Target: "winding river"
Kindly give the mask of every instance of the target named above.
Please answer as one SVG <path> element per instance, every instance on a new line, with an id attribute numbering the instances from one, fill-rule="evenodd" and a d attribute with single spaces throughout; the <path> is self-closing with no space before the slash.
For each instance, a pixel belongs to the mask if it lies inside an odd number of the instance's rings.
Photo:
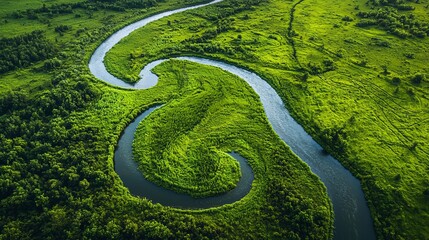
<path id="1" fill-rule="evenodd" d="M 294 153 L 310 166 L 312 172 L 318 176 L 325 185 L 333 205 L 335 216 L 334 229 L 334 239 L 375 239 L 373 224 L 359 181 L 333 157 L 325 153 L 320 145 L 316 143 L 290 115 L 276 91 L 265 81 L 256 74 L 243 69 L 223 62 L 195 57 L 180 57 L 175 59 L 185 60 L 207 65 L 215 66 L 238 76 L 248 83 L 259 96 L 269 121 L 275 131 Z M 159 105 L 146 111 L 135 119 L 126 129 L 119 142 L 115 156 L 115 170 L 132 193 L 147 198 L 165 205 L 186 208 L 207 208 L 233 202 L 240 199 L 249 192 L 253 176 L 250 167 L 246 164 L 244 159 L 237 154 L 231 153 L 231 156 L 239 161 L 242 173 L 242 177 L 237 188 L 223 195 L 204 199 L 194 199 L 157 186 L 146 180 L 138 170 L 132 156 L 132 143 L 133 135 L 138 124 Z M 127 36 L 133 31 L 151 22 L 176 13 L 217 3 L 223 0 L 216 0 L 209 3 L 179 9 L 158 14 L 144 19 L 127 26 L 112 35 L 96 49 L 89 62 L 89 67 L 93 75 L 105 82 L 114 86 L 129 89 L 145 89 L 157 85 L 157 76 L 151 73 L 151 69 L 166 60 L 158 60 L 147 65 L 142 71 L 140 75 L 144 80 L 134 85 L 128 84 L 108 73 L 103 62 L 106 53 L 123 38 Z"/>

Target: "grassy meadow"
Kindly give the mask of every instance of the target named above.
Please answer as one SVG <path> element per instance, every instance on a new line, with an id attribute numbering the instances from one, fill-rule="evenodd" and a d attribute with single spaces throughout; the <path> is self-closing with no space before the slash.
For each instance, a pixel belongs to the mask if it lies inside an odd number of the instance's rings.
<path id="1" fill-rule="evenodd" d="M 291 112 L 307 131 L 356 176 L 360 179 L 374 220 L 378 238 L 384 239 L 424 239 L 429 236 L 428 171 L 429 148 L 427 142 L 429 129 L 426 124 L 429 118 L 428 105 L 428 37 L 419 37 L 419 30 L 426 31 L 428 22 L 427 1 L 405 2 L 415 10 L 395 10 L 395 6 L 385 6 L 373 1 L 344 1 L 324 2 L 309 0 L 289 2 L 270 0 L 248 8 L 243 4 L 232 4 L 228 1 L 209 7 L 175 15 L 153 23 L 127 37 L 107 55 L 106 65 L 111 72 L 130 81 L 134 80 L 144 64 L 156 59 L 179 55 L 201 55 L 223 60 L 253 70 L 266 79 L 282 97 Z M 372 11 L 390 11 L 394 13 L 388 19 L 396 18 L 397 33 L 383 25 L 358 26 L 365 20 L 362 16 Z M 411 28 L 405 24 L 417 24 Z"/>

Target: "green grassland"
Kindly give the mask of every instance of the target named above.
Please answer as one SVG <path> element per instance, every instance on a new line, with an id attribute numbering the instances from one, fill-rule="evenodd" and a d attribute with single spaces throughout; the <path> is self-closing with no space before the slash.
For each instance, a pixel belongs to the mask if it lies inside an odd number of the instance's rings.
<path id="1" fill-rule="evenodd" d="M 114 31 L 135 20 L 163 10 L 191 4 L 198 1 L 162 1 L 152 7 L 128 9 L 124 12 L 106 9 L 75 9 L 70 13 L 47 15 L 43 13 L 36 19 L 9 17 L 9 11 L 26 10 L 28 1 L 15 1 L 16 5 L 3 10 L 0 37 L 9 41 L 14 36 L 18 39 L 34 30 L 44 30 L 40 46 L 52 45 L 57 50 L 46 56 L 0 74 L 0 212 L 0 239 L 270 239 L 330 239 L 333 231 L 333 211 L 324 186 L 273 132 L 266 119 L 256 94 L 241 80 L 218 69 L 180 61 L 167 62 L 155 68 L 160 80 L 157 86 L 148 90 L 132 91 L 117 89 L 103 83 L 90 74 L 87 63 L 96 46 Z M 196 182 L 186 181 L 181 183 L 188 193 L 207 195 L 224 191 L 235 185 L 238 167 L 225 153 L 235 150 L 247 158 L 255 174 L 251 192 L 241 200 L 232 204 L 205 210 L 180 210 L 153 204 L 149 200 L 132 196 L 114 171 L 113 157 L 115 146 L 123 129 L 140 113 L 157 103 L 166 105 L 145 121 L 138 131 L 150 130 L 149 140 L 165 142 L 176 141 L 168 136 L 159 138 L 160 129 L 173 127 L 183 133 L 181 140 L 188 139 L 188 153 L 213 160 L 214 165 L 218 159 L 232 173 L 216 172 L 222 179 L 207 180 L 205 184 L 214 186 L 201 191 L 192 187 Z M 180 126 L 173 126 L 176 119 L 166 118 L 185 105 L 205 112 L 203 116 L 187 116 Z M 203 168 L 196 159 L 178 172 L 187 172 L 192 165 L 199 172 L 213 170 Z M 137 145 L 153 150 L 154 144 L 135 141 Z M 75 3 L 75 1 L 48 1 L 48 7 L 53 3 Z M 24 53 L 31 47 L 31 42 L 21 45 Z M 56 31 L 56 26 L 72 26 L 64 31 Z M 32 1 L 31 9 L 41 7 Z M 137 139 L 148 137 L 138 134 Z M 150 152 L 155 158 L 159 153 Z M 186 151 L 178 148 L 170 150 Z M 35 51 L 44 50 L 36 47 Z M 171 155 L 167 148 L 166 155 Z"/>
<path id="2" fill-rule="evenodd" d="M 306 86 L 312 98 L 304 97 L 299 106 L 312 104 L 323 110 L 303 117 L 316 123 L 313 132 L 327 130 L 333 132 L 341 130 L 342 140 L 346 145 L 343 161 L 362 181 L 376 225 L 379 226 L 381 235 L 387 238 L 401 235 L 405 238 L 425 239 L 429 234 L 429 209 L 427 193 L 428 183 L 428 172 L 429 146 L 427 141 L 429 130 L 427 125 L 429 100 L 427 96 L 429 84 L 428 80 L 415 84 L 412 80 L 417 73 L 428 75 L 429 47 L 429 39 L 412 38 L 404 40 L 373 27 L 361 29 L 354 26 L 354 22 L 346 23 L 341 20 L 346 14 L 353 16 L 358 11 L 340 1 L 328 5 L 318 4 L 316 8 L 315 1 L 305 1 L 296 12 L 295 32 L 300 36 L 296 38 L 298 58 L 302 64 L 316 63 L 320 64 L 326 59 L 332 60 L 337 70 L 325 73 Z M 311 18 L 326 19 L 325 24 L 312 25 L 303 19 Z M 423 9 L 427 3 L 415 4 L 416 9 Z M 369 9 L 363 4 L 358 4 L 360 10 Z M 427 16 L 422 14 L 421 18 L 429 20 Z"/>
<path id="3" fill-rule="evenodd" d="M 405 22 L 410 18 L 419 22 L 420 29 L 408 28 L 403 24 L 395 23 L 399 32 L 406 33 L 405 37 L 381 25 L 357 27 L 363 19 L 358 12 L 382 11 L 394 8 L 364 1 L 338 1 L 324 2 L 309 0 L 289 2 L 269 0 L 247 9 L 239 4 L 226 1 L 215 6 L 175 15 L 153 23 L 129 36 L 107 54 L 106 63 L 109 71 L 130 81 L 134 81 L 142 66 L 155 59 L 178 55 L 202 55 L 230 62 L 252 70 L 264 77 L 279 93 L 292 113 L 311 135 L 360 179 L 373 217 L 378 237 L 382 239 L 426 239 L 429 235 L 429 187 L 428 161 L 429 157 L 428 136 L 428 83 L 429 42 L 428 37 L 417 37 L 418 31 L 427 29 L 428 20 L 427 1 L 407 2 L 414 10 L 398 10 L 395 16 Z"/>

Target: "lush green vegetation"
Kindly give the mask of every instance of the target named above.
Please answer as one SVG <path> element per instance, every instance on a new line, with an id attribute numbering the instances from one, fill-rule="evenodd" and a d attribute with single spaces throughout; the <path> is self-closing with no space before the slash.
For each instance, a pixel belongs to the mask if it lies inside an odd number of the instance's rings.
<path id="1" fill-rule="evenodd" d="M 370 1 L 371 10 L 361 11 L 356 15 L 362 19 L 355 25 L 362 27 L 373 26 L 377 26 L 399 37 L 404 38 L 415 36 L 421 38 L 429 36 L 429 23 L 424 19 L 419 19 L 411 12 L 417 8 L 411 4 L 406 4 L 402 1 L 387 1 L 381 2 L 374 0 Z M 353 19 L 347 18 L 349 22 Z M 360 9 L 357 5 L 356 9 Z"/>
<path id="2" fill-rule="evenodd" d="M 360 179 L 373 216 L 378 237 L 384 239 L 426 239 L 429 235 L 429 212 L 428 125 L 428 85 L 429 39 L 427 35 L 428 18 L 427 11 L 428 1 L 336 1 L 324 2 L 313 0 L 286 2 L 278 0 L 262 1 L 249 8 L 243 8 L 245 1 L 226 1 L 218 5 L 172 16 L 153 23 L 136 32 L 116 46 L 107 56 L 106 64 L 111 72 L 132 81 L 145 64 L 155 59 L 177 55 L 202 55 L 234 63 L 263 75 L 283 98 L 294 116 L 305 127 L 308 132 Z"/>
<path id="3" fill-rule="evenodd" d="M 231 142 L 224 139 L 232 138 L 238 134 L 242 125 L 237 118 L 233 118 L 233 113 L 244 107 L 252 112 L 248 104 L 237 104 L 244 100 L 243 94 L 250 95 L 248 88 L 246 93 L 242 93 L 243 83 L 226 74 L 220 74 L 216 71 L 211 71 L 205 67 L 200 67 L 198 76 L 190 76 L 187 65 L 176 63 L 175 67 L 177 68 L 180 90 L 179 97 L 160 110 L 151 115 L 137 131 L 134 148 L 137 161 L 141 161 L 141 168 L 146 178 L 152 181 L 173 189 L 186 192 L 194 196 L 214 195 L 234 188 L 240 177 L 239 164 L 226 153 L 231 147 Z M 258 129 L 257 124 L 245 127 Z M 253 112 L 261 112 L 260 105 Z M 229 130 L 234 127 L 238 129 L 233 131 Z M 196 77 L 203 79 L 197 82 Z M 259 104 L 254 99 L 255 105 Z M 219 148 L 223 145 L 224 149 Z"/>
<path id="4" fill-rule="evenodd" d="M 99 43 L 116 29 L 134 20 L 156 12 L 197 2 L 170 1 L 160 2 L 151 8 L 118 10 L 106 9 L 75 9 L 50 16 L 48 12 L 40 12 L 36 19 L 15 18 L 10 14 L 15 12 L 14 3 L 20 11 L 27 14 L 27 8 L 35 9 L 44 8 L 30 1 L 7 1 L 0 29 L 0 38 L 18 39 L 35 30 L 44 30 L 40 38 L 50 42 L 56 51 L 48 58 L 32 61 L 30 65 L 23 65 L 0 75 L 0 208 L 0 239 L 143 239 L 235 239 L 239 238 L 276 239 L 328 239 L 332 234 L 333 219 L 331 206 L 324 187 L 315 175 L 275 136 L 264 115 L 258 99 L 254 92 L 239 79 L 214 68 L 174 61 L 165 63 L 157 68 L 161 80 L 156 87 L 142 91 L 119 90 L 103 84 L 89 73 L 87 62 L 91 53 Z M 202 104 L 199 108 L 205 115 L 199 117 L 200 123 L 187 118 L 177 129 L 191 137 L 190 152 L 197 153 L 193 148 L 205 147 L 201 157 L 225 156 L 220 153 L 236 150 L 249 160 L 256 175 L 252 191 L 243 199 L 233 204 L 207 210 L 191 211 L 168 208 L 131 195 L 114 171 L 113 164 L 114 147 L 123 129 L 136 116 L 151 105 L 166 103 L 165 109 L 151 116 L 152 122 L 147 127 L 156 130 L 156 127 L 172 127 L 172 118 L 165 122 L 158 117 L 165 117 L 177 106 Z M 219 186 L 218 191 L 226 190 L 220 186 L 231 181 L 225 179 L 212 183 Z M 237 172 L 237 167 L 231 158 L 224 162 Z M 78 1 L 51 1 L 55 4 L 70 4 Z M 49 23 L 39 20 L 49 17 Z M 227 133 L 236 133 L 224 139 Z M 46 3 L 48 9 L 56 8 Z M 188 131 L 190 124 L 195 127 Z"/>
<path id="5" fill-rule="evenodd" d="M 251 148 L 247 145 L 253 144 L 255 149 L 262 149 L 254 138 L 260 139 L 264 132 L 272 132 L 269 128 L 263 126 L 267 124 L 263 116 L 263 112 L 258 99 L 244 82 L 238 78 L 229 74 L 214 71 L 212 67 L 195 66 L 175 60 L 173 64 L 155 70 L 160 73 L 173 69 L 177 75 L 179 90 L 172 101 L 148 117 L 138 128 L 134 145 L 135 154 L 145 177 L 166 187 L 185 192 L 197 197 L 216 194 L 229 190 L 234 187 L 240 176 L 237 162 L 226 153 L 234 150 Z M 256 172 L 262 167 L 259 162 L 252 161 L 252 165 Z M 247 116 L 242 109 L 253 114 Z M 271 143 L 283 144 L 273 139 Z M 242 145 L 241 139 L 245 139 L 246 144 Z M 255 120 L 249 122 L 248 118 Z"/>
<path id="6" fill-rule="evenodd" d="M 0 73 L 4 73 L 14 69 L 26 67 L 30 65 L 34 62 L 44 60 L 55 54 L 55 50 L 53 45 L 48 41 L 44 37 L 42 31 L 34 31 L 34 32 L 24 35 L 18 37 L 10 38 L 6 38 L 0 39 Z"/>

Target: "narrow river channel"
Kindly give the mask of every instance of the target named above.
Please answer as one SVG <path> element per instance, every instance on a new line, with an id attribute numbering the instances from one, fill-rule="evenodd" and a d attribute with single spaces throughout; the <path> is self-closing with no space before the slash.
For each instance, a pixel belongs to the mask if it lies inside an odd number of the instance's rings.
<path id="1" fill-rule="evenodd" d="M 290 115 L 276 91 L 265 81 L 256 74 L 243 69 L 223 62 L 195 57 L 179 57 L 178 60 L 185 60 L 218 67 L 238 76 L 248 83 L 259 96 L 270 123 L 275 131 L 294 153 L 310 166 L 312 172 L 318 176 L 325 185 L 334 208 L 335 218 L 334 239 L 357 239 L 368 240 L 375 239 L 373 224 L 359 181 L 333 157 L 325 153 L 320 145 L 314 141 Z M 239 161 L 242 174 L 241 185 L 232 191 L 237 191 L 232 198 L 230 192 L 216 197 L 203 199 L 194 199 L 157 186 L 145 180 L 142 174 L 138 171 L 132 155 L 132 141 L 135 130 L 139 122 L 143 120 L 155 107 L 146 111 L 127 127 L 119 142 L 115 156 L 115 170 L 132 193 L 166 205 L 185 208 L 206 208 L 232 202 L 241 199 L 249 190 L 245 186 L 250 186 L 253 179 L 253 175 L 250 168 L 238 154 L 231 155 Z M 217 0 L 210 3 L 179 9 L 158 14 L 144 19 L 129 25 L 115 33 L 99 46 L 93 54 L 89 63 L 89 67 L 93 75 L 105 82 L 114 86 L 129 89 L 144 89 L 157 85 L 157 76 L 151 73 L 151 69 L 166 60 L 158 60 L 147 65 L 140 74 L 144 80 L 134 85 L 128 84 L 108 73 L 103 62 L 106 53 L 123 38 L 127 36 L 133 31 L 144 26 L 149 23 L 179 12 L 202 7 L 223 1 Z"/>

